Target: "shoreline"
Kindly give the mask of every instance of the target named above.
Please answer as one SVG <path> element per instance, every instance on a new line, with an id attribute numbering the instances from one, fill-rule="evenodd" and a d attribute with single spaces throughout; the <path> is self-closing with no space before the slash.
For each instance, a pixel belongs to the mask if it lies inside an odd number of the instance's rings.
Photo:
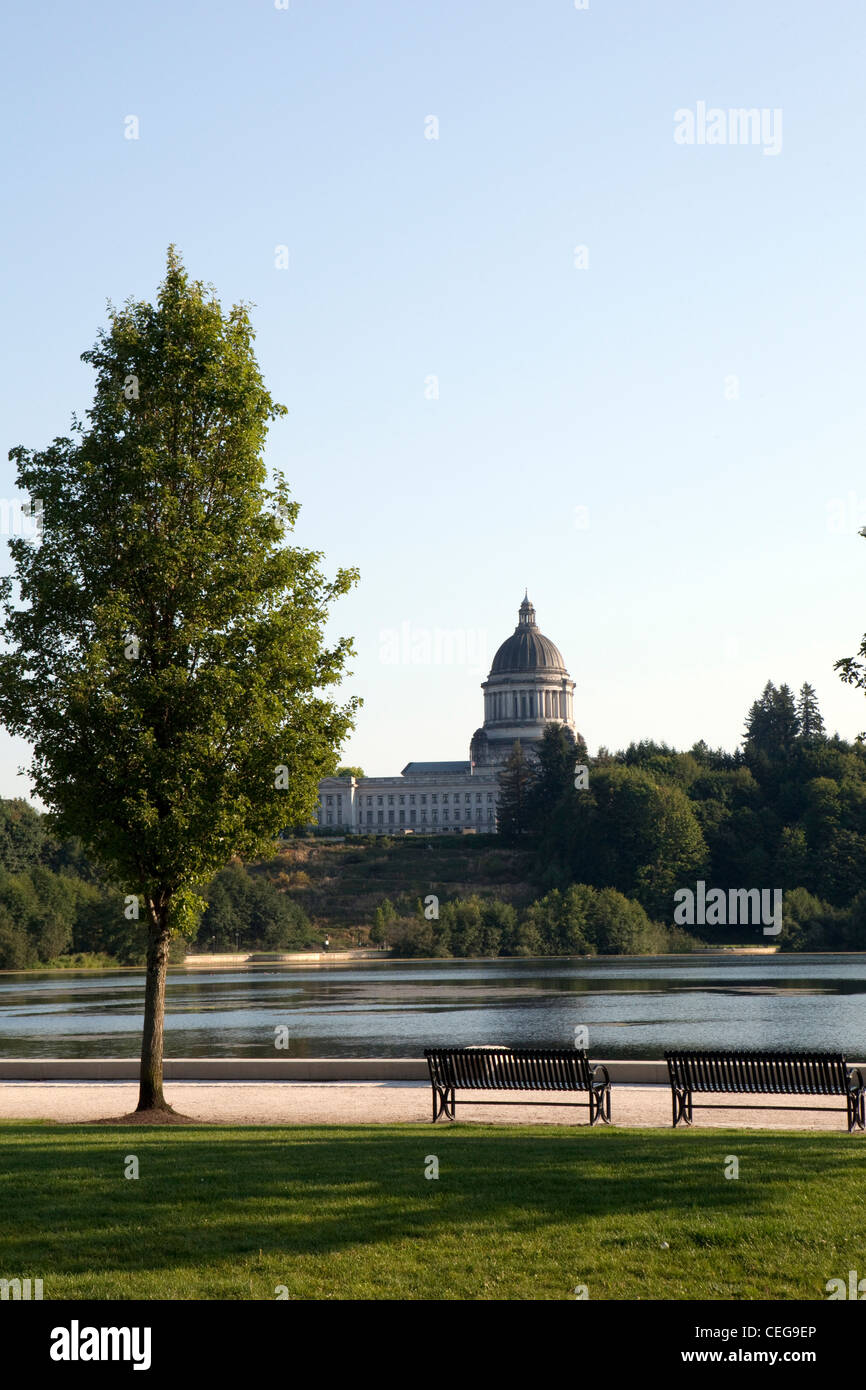
<path id="1" fill-rule="evenodd" d="M 441 966 L 451 964 L 486 964 L 506 962 L 539 963 L 578 961 L 586 963 L 601 962 L 685 962 L 717 957 L 745 956 L 778 957 L 795 962 L 813 958 L 866 958 L 866 949 L 798 952 L 782 952 L 777 945 L 767 946 L 706 946 L 693 951 L 644 954 L 439 957 L 399 957 L 381 953 L 330 952 L 278 955 L 265 958 L 256 953 L 233 956 L 197 956 L 167 966 L 169 972 L 208 969 L 234 969 L 242 966 L 307 965 L 311 966 L 408 964 L 414 966 Z M 16 976 L 66 975 L 129 972 L 145 973 L 145 965 L 118 965 L 107 966 L 40 966 L 17 970 L 0 970 L 0 979 Z"/>

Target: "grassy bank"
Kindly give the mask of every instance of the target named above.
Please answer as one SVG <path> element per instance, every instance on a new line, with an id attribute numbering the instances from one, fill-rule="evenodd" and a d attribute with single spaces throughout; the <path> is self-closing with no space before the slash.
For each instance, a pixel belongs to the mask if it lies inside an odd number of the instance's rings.
<path id="1" fill-rule="evenodd" d="M 273 1299 L 279 1285 L 294 1299 L 571 1299 L 583 1284 L 592 1299 L 824 1299 L 827 1280 L 863 1266 L 862 1143 L 842 1135 L 648 1131 L 485 1127 L 117 1128 L 16 1123 L 0 1125 L 0 1277 L 43 1278 L 45 1298 Z M 739 1158 L 739 1179 L 723 1176 L 729 1154 Z M 123 1177 L 129 1154 L 138 1158 L 140 1178 Z M 439 1158 L 439 1179 L 423 1176 L 431 1154 Z"/>
<path id="2" fill-rule="evenodd" d="M 251 867 L 253 875 L 263 874 L 289 893 L 319 930 L 329 930 L 340 944 L 355 944 L 356 934 L 351 930 L 360 924 L 371 925 L 375 911 L 385 898 L 413 905 L 431 891 L 445 898 L 466 897 L 473 893 L 496 897 L 521 908 L 537 896 L 529 880 L 530 855 L 525 851 L 508 848 L 495 836 L 353 837 L 340 844 L 325 838 L 303 837 L 288 841 L 276 857 Z"/>

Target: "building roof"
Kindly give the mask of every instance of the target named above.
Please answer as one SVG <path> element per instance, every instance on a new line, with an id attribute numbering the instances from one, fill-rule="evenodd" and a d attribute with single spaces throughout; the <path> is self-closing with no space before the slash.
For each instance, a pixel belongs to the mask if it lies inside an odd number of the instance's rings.
<path id="1" fill-rule="evenodd" d="M 471 772 L 471 765 L 468 761 L 431 761 L 427 762 L 417 761 L 411 762 L 402 769 L 401 775 L 406 776 L 421 774 L 462 774 Z"/>
<path id="2" fill-rule="evenodd" d="M 518 625 L 513 633 L 499 648 L 494 657 L 489 676 L 542 671 L 567 674 L 563 657 L 554 643 L 540 632 L 535 622 L 535 609 L 526 596 L 520 606 Z"/>

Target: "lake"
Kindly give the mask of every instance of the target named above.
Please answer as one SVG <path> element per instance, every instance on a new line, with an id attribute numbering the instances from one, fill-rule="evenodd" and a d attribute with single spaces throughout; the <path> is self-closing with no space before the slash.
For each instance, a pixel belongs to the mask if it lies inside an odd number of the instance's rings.
<path id="1" fill-rule="evenodd" d="M 852 1060 L 866 1059 L 866 954 L 845 955 L 704 956 L 468 961 L 369 962 L 321 966 L 268 965 L 170 970 L 167 992 L 166 1057 L 258 1056 L 420 1056 L 425 1046 L 440 1044 L 566 1045 L 573 1043 L 575 1026 L 587 1026 L 589 1052 L 603 1058 L 659 1058 L 670 1047 L 830 1048 L 845 1051 Z M 0 974 L 0 1057 L 134 1057 L 139 1052 L 144 972 L 119 970 Z M 275 1028 L 289 1028 L 289 1050 L 275 1051 Z"/>

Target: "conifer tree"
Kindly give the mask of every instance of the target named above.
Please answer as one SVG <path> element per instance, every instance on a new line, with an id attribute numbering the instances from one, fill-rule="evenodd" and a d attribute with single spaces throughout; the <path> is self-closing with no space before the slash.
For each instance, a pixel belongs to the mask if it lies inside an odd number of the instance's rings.
<path id="1" fill-rule="evenodd" d="M 520 742 L 516 741 L 499 779 L 499 798 L 497 820 L 499 832 L 506 841 L 513 841 L 528 833 L 530 826 L 530 804 L 534 779 L 534 772 Z"/>
<path id="2" fill-rule="evenodd" d="M 804 743 L 813 743 L 826 737 L 825 725 L 820 710 L 816 693 L 813 687 L 808 683 L 804 683 L 800 689 L 797 711 L 800 741 Z"/>

